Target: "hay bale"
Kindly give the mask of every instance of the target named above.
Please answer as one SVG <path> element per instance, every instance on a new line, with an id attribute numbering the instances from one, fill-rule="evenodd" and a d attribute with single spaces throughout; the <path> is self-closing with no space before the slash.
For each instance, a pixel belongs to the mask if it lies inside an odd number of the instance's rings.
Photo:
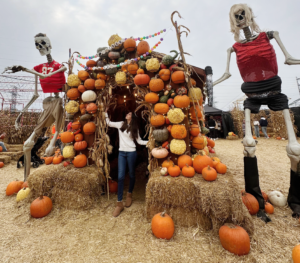
<path id="1" fill-rule="evenodd" d="M 4 155 L 6 156 L 10 156 L 12 160 L 17 161 L 18 161 L 21 156 L 23 156 L 23 151 L 20 151 L 16 152 L 0 152 L 0 156 Z"/>
<path id="2" fill-rule="evenodd" d="M 227 222 L 231 222 L 242 226 L 252 236 L 254 228 L 252 219 L 242 202 L 241 197 L 240 190 L 232 175 L 229 170 L 225 175 L 219 175 L 216 181 L 212 182 L 208 182 L 203 179 L 201 175 L 197 174 L 192 178 L 186 178 L 182 176 L 174 178 L 167 176 L 161 176 L 157 168 L 151 174 L 146 190 L 146 206 L 147 218 L 150 220 L 155 212 L 160 212 L 165 210 L 170 212 L 175 223 L 180 226 L 192 226 L 200 225 L 205 229 L 212 229 L 217 232 L 220 226 Z"/>
<path id="3" fill-rule="evenodd" d="M 4 162 L 2 163 L 7 164 L 11 162 L 11 157 L 9 156 L 4 155 L 0 155 L 0 162 Z"/>
<path id="4" fill-rule="evenodd" d="M 31 174 L 28 179 L 28 183 L 34 197 L 37 197 L 42 194 L 50 197 L 56 205 L 71 209 L 79 209 L 91 207 L 95 200 L 100 197 L 101 191 L 101 185 L 104 183 L 103 178 L 99 172 L 97 167 L 94 165 L 78 169 L 71 165 L 64 167 L 62 163 L 58 165 L 43 165 Z"/>
<path id="5" fill-rule="evenodd" d="M 227 136 L 226 139 L 231 140 L 238 140 L 239 138 L 239 136 Z"/>

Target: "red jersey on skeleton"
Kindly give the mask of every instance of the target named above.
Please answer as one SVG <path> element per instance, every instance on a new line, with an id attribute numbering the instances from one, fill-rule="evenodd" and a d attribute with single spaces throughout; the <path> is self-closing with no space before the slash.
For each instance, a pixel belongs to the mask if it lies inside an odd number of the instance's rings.
<path id="1" fill-rule="evenodd" d="M 241 76 L 245 82 L 256 82 L 269 79 L 277 75 L 278 73 L 278 68 L 275 50 L 271 44 L 265 32 L 261 32 L 256 39 L 251 42 L 242 44 L 237 42 L 233 46 L 236 53 L 236 57 Z"/>
<path id="2" fill-rule="evenodd" d="M 66 82 L 64 72 L 59 72 L 51 76 L 44 79 L 40 79 L 41 86 L 43 90 L 44 93 L 55 93 L 60 92 L 62 91 L 62 87 L 65 83 Z M 36 71 L 43 74 L 48 74 L 58 70 L 63 66 L 57 62 L 53 60 L 51 63 L 45 63 L 35 66 L 34 69 Z"/>

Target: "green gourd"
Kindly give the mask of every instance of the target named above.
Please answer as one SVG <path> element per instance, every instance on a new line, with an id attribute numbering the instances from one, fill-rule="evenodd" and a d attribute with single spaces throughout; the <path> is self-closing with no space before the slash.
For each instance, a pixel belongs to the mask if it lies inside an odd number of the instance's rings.
<path id="1" fill-rule="evenodd" d="M 164 96 L 164 91 L 160 91 L 158 94 L 159 98 L 160 97 Z"/>
<path id="2" fill-rule="evenodd" d="M 143 60 L 139 60 L 138 64 L 139 66 L 139 68 L 144 69 L 146 69 L 146 62 Z"/>
<path id="3" fill-rule="evenodd" d="M 125 57 L 121 57 L 118 59 L 118 63 L 121 63 L 125 61 Z"/>
<path id="4" fill-rule="evenodd" d="M 177 94 L 176 93 L 173 89 L 169 91 L 169 94 L 170 98 L 175 98 Z"/>
<path id="5" fill-rule="evenodd" d="M 174 50 L 171 50 L 173 51 L 169 51 L 177 54 L 173 57 L 170 55 L 165 55 L 162 59 L 161 63 L 167 66 L 168 66 L 172 64 L 173 64 L 174 61 L 178 55 L 178 52 Z"/>
<path id="6" fill-rule="evenodd" d="M 169 95 L 165 95 L 161 97 L 160 96 L 159 102 L 162 103 L 167 103 L 168 99 L 169 99 Z"/>

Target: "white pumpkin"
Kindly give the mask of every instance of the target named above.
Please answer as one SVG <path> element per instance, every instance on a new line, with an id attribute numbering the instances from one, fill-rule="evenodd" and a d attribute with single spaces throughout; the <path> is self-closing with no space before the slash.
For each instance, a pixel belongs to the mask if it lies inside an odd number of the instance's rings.
<path id="1" fill-rule="evenodd" d="M 273 205 L 281 207 L 285 206 L 287 202 L 287 199 L 281 192 L 277 191 L 273 191 L 269 193 L 268 196 L 270 203 Z"/>
<path id="2" fill-rule="evenodd" d="M 154 157 L 159 159 L 167 157 L 169 153 L 167 149 L 160 147 L 158 148 L 154 148 L 151 152 L 151 153 L 153 156 Z"/>
<path id="3" fill-rule="evenodd" d="M 25 187 L 19 191 L 16 197 L 16 201 L 18 202 L 25 199 L 26 198 L 27 198 L 30 192 L 30 189 L 29 188 L 25 188 Z"/>
<path id="4" fill-rule="evenodd" d="M 168 174 L 168 170 L 167 167 L 162 167 L 164 168 L 161 168 L 160 172 L 162 176 L 166 176 Z"/>
<path id="5" fill-rule="evenodd" d="M 97 96 L 95 92 L 91 90 L 88 90 L 82 93 L 82 100 L 85 102 L 92 102 L 96 100 Z"/>

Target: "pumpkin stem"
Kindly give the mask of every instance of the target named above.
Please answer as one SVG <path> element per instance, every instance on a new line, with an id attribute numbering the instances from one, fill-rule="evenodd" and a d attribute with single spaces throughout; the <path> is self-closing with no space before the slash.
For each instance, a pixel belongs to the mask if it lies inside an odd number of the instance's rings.
<path id="1" fill-rule="evenodd" d="M 23 190 L 26 190 L 26 187 L 24 187 Z"/>
<path id="2" fill-rule="evenodd" d="M 207 169 L 210 170 L 211 170 L 211 168 L 208 164 Z"/>
<path id="3" fill-rule="evenodd" d="M 161 216 L 164 217 L 166 212 L 165 211 L 161 213 Z"/>
<path id="4" fill-rule="evenodd" d="M 186 165 L 189 169 L 189 166 L 186 162 Z"/>
<path id="5" fill-rule="evenodd" d="M 172 52 L 175 53 L 175 56 L 173 56 L 174 61 L 177 57 L 178 56 L 178 52 L 176 50 L 172 50 L 172 51 L 169 52 L 171 53 Z"/>
<path id="6" fill-rule="evenodd" d="M 41 201 L 43 199 L 43 195 L 40 195 L 39 199 L 40 198 Z"/>

